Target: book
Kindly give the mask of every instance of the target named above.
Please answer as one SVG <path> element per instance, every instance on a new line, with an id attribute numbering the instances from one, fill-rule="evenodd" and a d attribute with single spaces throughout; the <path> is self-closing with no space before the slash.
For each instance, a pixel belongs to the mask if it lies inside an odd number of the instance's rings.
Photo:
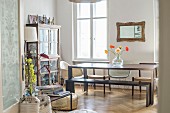
<path id="1" fill-rule="evenodd" d="M 57 96 L 55 97 L 59 96 L 63 96 L 71 93 L 69 92 L 71 91 L 63 91 L 59 92 L 55 94 L 47 94 L 50 96 Z"/>
<path id="2" fill-rule="evenodd" d="M 46 86 L 37 86 L 36 89 L 37 89 L 43 93 L 44 94 L 53 94 L 63 91 L 63 87 L 60 85 L 61 86 L 57 85 L 50 85 Z"/>

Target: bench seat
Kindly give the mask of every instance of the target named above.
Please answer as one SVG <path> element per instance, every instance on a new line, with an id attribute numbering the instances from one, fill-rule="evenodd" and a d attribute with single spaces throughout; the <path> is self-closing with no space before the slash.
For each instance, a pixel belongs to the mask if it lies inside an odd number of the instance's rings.
<path id="1" fill-rule="evenodd" d="M 79 78 L 81 79 L 75 78 L 71 78 L 73 79 L 66 80 L 66 90 L 74 93 L 75 91 L 74 84 L 75 82 L 87 84 L 89 83 L 102 84 L 107 84 L 120 85 L 135 86 L 141 86 L 146 87 L 146 106 L 147 108 L 150 104 L 151 102 L 150 98 L 151 100 L 151 84 L 148 82 L 143 82 L 129 81 L 125 81 L 109 80 L 99 80 L 89 79 L 85 79 Z M 87 87 L 83 87 L 87 89 L 88 89 L 88 86 L 88 85 L 84 85 L 87 86 Z"/>

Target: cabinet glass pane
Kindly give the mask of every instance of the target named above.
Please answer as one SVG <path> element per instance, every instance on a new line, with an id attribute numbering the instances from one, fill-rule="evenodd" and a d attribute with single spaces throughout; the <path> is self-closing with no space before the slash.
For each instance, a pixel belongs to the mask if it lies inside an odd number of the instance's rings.
<path id="1" fill-rule="evenodd" d="M 39 30 L 40 34 L 39 32 L 39 38 L 40 42 L 48 42 L 48 31 L 50 30 L 45 29 L 41 29 Z"/>
<path id="2" fill-rule="evenodd" d="M 42 86 L 49 85 L 53 83 L 54 83 L 58 82 L 57 78 L 58 80 L 57 72 L 52 72 L 54 73 L 50 73 L 50 77 L 48 74 L 42 74 L 41 77 L 41 84 Z M 49 81 L 50 78 L 50 83 Z"/>
<path id="3" fill-rule="evenodd" d="M 50 43 L 50 54 L 52 55 L 56 55 L 57 53 L 57 43 Z"/>
<path id="4" fill-rule="evenodd" d="M 49 85 L 49 75 L 47 74 L 42 74 L 41 77 L 41 84 L 42 86 Z"/>
<path id="5" fill-rule="evenodd" d="M 40 52 L 39 50 L 40 54 L 43 53 L 48 54 L 49 53 L 48 48 L 48 43 L 40 43 Z"/>
<path id="6" fill-rule="evenodd" d="M 56 71 L 57 69 L 57 60 L 52 60 L 54 61 L 50 61 L 50 71 Z"/>
<path id="7" fill-rule="evenodd" d="M 48 61 L 41 61 L 40 64 L 40 69 L 39 69 L 41 74 L 44 73 L 48 73 L 48 71 L 46 67 L 44 66 L 48 66 Z"/>
<path id="8" fill-rule="evenodd" d="M 54 72 L 50 74 L 50 79 L 51 83 L 55 83 L 59 81 L 58 80 L 57 72 Z"/>
<path id="9" fill-rule="evenodd" d="M 57 37 L 58 39 L 57 35 L 58 37 L 57 32 L 58 34 L 58 29 L 52 29 L 54 30 L 50 30 L 50 40 L 48 41 L 53 42 L 57 42 Z"/>

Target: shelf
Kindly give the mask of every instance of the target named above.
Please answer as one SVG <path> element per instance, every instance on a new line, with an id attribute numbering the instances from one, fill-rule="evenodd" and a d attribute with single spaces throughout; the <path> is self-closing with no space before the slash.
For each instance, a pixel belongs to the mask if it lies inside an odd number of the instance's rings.
<path id="1" fill-rule="evenodd" d="M 54 70 L 56 71 L 50 71 L 50 74 L 55 72 L 58 72 L 58 70 Z M 42 75 L 46 74 L 49 74 L 48 72 L 44 72 L 39 74 L 44 74 Z"/>
<path id="2" fill-rule="evenodd" d="M 57 59 L 61 57 L 58 55 L 49 55 L 49 59 L 46 58 L 42 58 L 41 56 L 40 61 L 46 61 L 55 60 L 59 60 Z"/>

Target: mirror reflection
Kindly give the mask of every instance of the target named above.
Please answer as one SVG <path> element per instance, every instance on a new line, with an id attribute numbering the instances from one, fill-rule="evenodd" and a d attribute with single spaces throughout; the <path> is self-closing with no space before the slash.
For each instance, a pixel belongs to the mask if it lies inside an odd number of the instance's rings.
<path id="1" fill-rule="evenodd" d="M 117 40 L 118 42 L 123 41 L 143 41 L 143 42 L 145 41 L 145 37 L 144 32 L 145 22 L 136 22 L 120 23 L 121 22 L 117 23 L 117 32 L 118 30 L 117 35 Z"/>

